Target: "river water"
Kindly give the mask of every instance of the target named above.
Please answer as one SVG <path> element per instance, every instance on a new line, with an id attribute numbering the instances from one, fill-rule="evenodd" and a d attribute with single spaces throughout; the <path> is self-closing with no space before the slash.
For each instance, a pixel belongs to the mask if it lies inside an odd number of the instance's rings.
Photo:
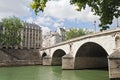
<path id="1" fill-rule="evenodd" d="M 62 70 L 60 66 L 26 66 L 22 67 L 1 67 L 0 70 L 0 80 L 109 80 L 108 77 L 108 71 L 104 70 Z"/>

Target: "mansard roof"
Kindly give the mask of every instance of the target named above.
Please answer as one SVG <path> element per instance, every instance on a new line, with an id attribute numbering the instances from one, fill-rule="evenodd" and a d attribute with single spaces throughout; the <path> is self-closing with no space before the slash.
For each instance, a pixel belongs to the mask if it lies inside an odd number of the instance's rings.
<path id="1" fill-rule="evenodd" d="M 38 25 L 34 23 L 29 23 L 25 22 L 24 25 L 27 26 L 32 27 L 36 27 L 41 29 L 42 28 Z"/>

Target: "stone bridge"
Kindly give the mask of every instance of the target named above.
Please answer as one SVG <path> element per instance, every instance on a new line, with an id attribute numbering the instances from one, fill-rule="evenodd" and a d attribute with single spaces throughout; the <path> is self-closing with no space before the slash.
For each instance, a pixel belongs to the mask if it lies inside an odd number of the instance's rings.
<path id="1" fill-rule="evenodd" d="M 107 57 L 111 54 L 117 49 L 120 47 L 120 28 L 116 28 L 116 29 L 109 30 L 101 32 L 95 33 L 96 34 L 87 35 L 80 37 L 69 40 L 55 45 L 50 47 L 44 48 L 41 49 L 41 54 L 43 61 L 43 65 L 62 65 L 62 69 L 76 69 L 93 68 L 99 68 L 108 67 L 108 61 Z"/>

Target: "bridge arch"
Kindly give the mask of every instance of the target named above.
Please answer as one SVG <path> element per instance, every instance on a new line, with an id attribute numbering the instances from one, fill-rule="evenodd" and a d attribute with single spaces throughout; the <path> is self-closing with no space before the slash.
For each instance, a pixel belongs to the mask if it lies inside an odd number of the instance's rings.
<path id="1" fill-rule="evenodd" d="M 57 49 L 56 52 L 55 50 L 52 56 L 52 60 L 51 65 L 57 66 L 62 65 L 62 58 L 65 54 L 66 55 L 65 51 L 61 49 Z"/>
<path id="2" fill-rule="evenodd" d="M 46 55 L 47 57 L 47 53 L 45 52 L 44 51 L 41 55 L 41 61 L 43 65 L 43 60 Z"/>
<path id="3" fill-rule="evenodd" d="M 78 48 L 76 55 L 75 53 L 75 57 L 74 68 L 76 69 L 91 68 L 100 68 L 107 67 L 108 66 L 108 62 L 107 58 L 108 54 L 104 48 L 100 45 L 94 42 L 87 42 L 85 43 L 79 47 L 79 50 Z"/>
<path id="4" fill-rule="evenodd" d="M 43 58 L 48 55 L 47 54 L 45 51 L 42 55 L 42 59 Z"/>

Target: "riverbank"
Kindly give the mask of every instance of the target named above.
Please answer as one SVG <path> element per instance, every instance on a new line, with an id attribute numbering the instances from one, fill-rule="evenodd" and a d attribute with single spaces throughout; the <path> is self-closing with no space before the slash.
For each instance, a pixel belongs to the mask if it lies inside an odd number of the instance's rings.
<path id="1" fill-rule="evenodd" d="M 25 66 L 30 65 L 41 65 L 41 57 L 39 51 L 39 49 L 29 49 L 31 50 L 25 49 L 0 49 L 0 66 L 3 66 L 1 67 L 6 66 L 23 66 L 27 65 Z"/>

